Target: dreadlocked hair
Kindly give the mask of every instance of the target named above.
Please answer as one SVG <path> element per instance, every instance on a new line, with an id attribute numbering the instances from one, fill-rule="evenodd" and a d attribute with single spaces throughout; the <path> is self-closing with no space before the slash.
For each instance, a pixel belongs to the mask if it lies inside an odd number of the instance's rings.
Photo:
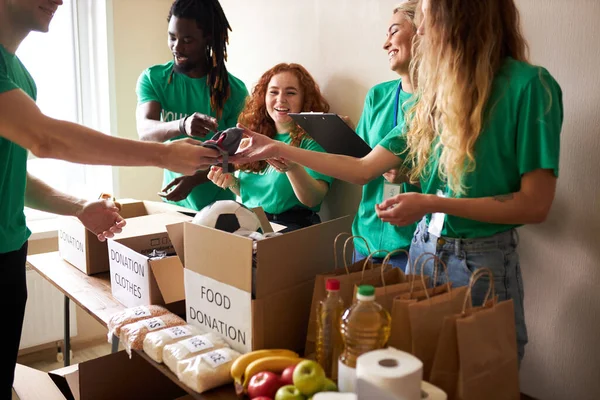
<path id="1" fill-rule="evenodd" d="M 228 32 L 231 28 L 220 4 L 217 0 L 175 0 L 171 7 L 168 18 L 168 22 L 174 16 L 178 18 L 192 19 L 196 21 L 198 28 L 202 29 L 204 35 L 210 37 L 206 50 L 206 56 L 208 67 L 207 83 L 210 89 L 210 101 L 211 109 L 216 112 L 217 121 L 221 118 L 223 111 L 224 105 L 230 94 L 230 88 L 228 74 L 225 64 L 227 57 Z"/>
<path id="2" fill-rule="evenodd" d="M 276 129 L 274 121 L 268 114 L 265 101 L 267 91 L 269 83 L 274 76 L 280 73 L 287 72 L 291 72 L 298 78 L 303 96 L 302 112 L 328 112 L 330 108 L 329 104 L 321 94 L 319 86 L 311 75 L 302 65 L 294 63 L 280 63 L 271 68 L 263 74 L 253 89 L 251 96 L 247 100 L 245 107 L 238 119 L 239 122 L 255 132 L 262 134 L 270 138 L 274 137 L 276 133 Z M 290 146 L 299 147 L 304 136 L 308 136 L 302 128 L 294 123 L 289 133 L 291 139 Z M 253 163 L 238 165 L 237 168 L 243 171 L 254 172 L 259 172 L 265 169 L 268 165 L 266 161 L 262 160 Z"/>

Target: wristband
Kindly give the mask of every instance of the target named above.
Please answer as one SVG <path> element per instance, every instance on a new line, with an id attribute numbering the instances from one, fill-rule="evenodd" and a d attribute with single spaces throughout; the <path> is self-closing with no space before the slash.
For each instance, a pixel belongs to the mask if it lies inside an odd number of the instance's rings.
<path id="1" fill-rule="evenodd" d="M 181 135 L 187 135 L 185 128 L 185 122 L 189 116 L 187 116 L 179 120 L 179 131 Z"/>

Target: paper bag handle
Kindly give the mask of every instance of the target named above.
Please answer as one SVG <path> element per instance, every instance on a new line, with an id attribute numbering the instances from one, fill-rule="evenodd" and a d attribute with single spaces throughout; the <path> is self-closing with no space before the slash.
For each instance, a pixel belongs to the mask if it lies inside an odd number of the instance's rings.
<path id="1" fill-rule="evenodd" d="M 412 269 L 407 268 L 407 272 L 412 275 L 412 279 L 410 279 L 410 284 L 411 282 L 409 293 L 413 293 L 414 286 L 414 282 L 416 278 L 416 277 L 419 273 L 419 265 L 421 265 L 421 273 L 423 269 L 425 264 L 424 263 L 420 264 L 419 263 L 422 257 L 426 255 L 430 256 L 437 257 L 434 253 L 428 252 L 424 252 L 417 257 L 413 265 L 411 265 L 415 267 L 413 272 Z"/>
<path id="2" fill-rule="evenodd" d="M 409 271 L 410 269 L 410 257 L 409 252 L 403 249 L 397 249 L 388 253 L 383 260 L 381 267 L 381 279 L 383 287 L 386 287 L 384 275 L 384 271 L 387 267 L 389 265 L 389 261 L 392 256 L 399 253 L 405 253 L 407 256 L 408 269 L 406 270 Z"/>
<path id="3" fill-rule="evenodd" d="M 434 255 L 424 260 L 421 270 L 421 280 L 424 288 L 425 286 L 424 267 L 427 262 L 432 259 L 434 260 L 434 267 L 433 288 L 436 287 L 438 266 L 441 264 L 443 266 L 446 276 L 448 285 L 450 282 L 447 266 L 443 260 L 439 257 Z M 425 289 L 425 294 L 428 300 L 430 299 L 429 293 Z M 451 292 L 452 288 L 450 285 L 447 291 Z"/>
<path id="4" fill-rule="evenodd" d="M 467 292 L 466 292 L 463 304 L 462 312 L 463 316 L 466 312 L 467 303 L 469 300 L 472 304 L 472 289 L 476 282 L 480 278 L 484 275 L 488 275 L 490 283 L 485 297 L 483 303 L 484 307 L 487 303 L 491 294 L 495 299 L 495 287 L 493 275 L 491 268 L 483 267 L 478 269 L 471 275 L 468 286 Z"/>
<path id="5" fill-rule="evenodd" d="M 362 283 L 364 279 L 364 273 L 368 263 L 375 254 L 382 253 L 390 253 L 386 250 L 377 250 L 372 252 L 365 258 L 365 259 L 362 270 L 361 276 L 361 280 L 360 282 Z M 373 268 L 373 264 L 371 268 L 372 270 Z"/>
<path id="6" fill-rule="evenodd" d="M 346 274 L 350 274 L 348 266 L 346 254 L 347 248 L 349 242 L 354 240 L 355 239 L 360 239 L 364 242 L 366 246 L 368 251 L 371 252 L 370 248 L 365 238 L 361 236 L 355 235 L 353 235 L 346 239 L 344 243 L 343 251 L 344 267 L 346 270 Z"/>
<path id="7" fill-rule="evenodd" d="M 338 263 L 337 244 L 339 239 L 343 236 L 352 236 L 350 233 L 346 232 L 341 232 L 335 237 L 333 245 L 334 259 L 334 269 L 337 269 L 338 267 Z"/>

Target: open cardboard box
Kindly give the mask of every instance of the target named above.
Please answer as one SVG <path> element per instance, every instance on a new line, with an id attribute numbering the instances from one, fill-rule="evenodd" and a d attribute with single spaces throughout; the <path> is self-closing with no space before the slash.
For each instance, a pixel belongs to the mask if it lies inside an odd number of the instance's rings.
<path id="1" fill-rule="evenodd" d="M 107 252 L 109 261 L 112 295 L 126 307 L 132 307 L 142 305 L 167 305 L 185 300 L 183 273 L 183 266 L 179 258 L 174 255 L 174 249 L 166 227 L 168 225 L 192 220 L 192 217 L 176 212 L 153 214 L 140 217 L 130 218 L 123 232 L 108 240 Z M 172 255 L 162 258 L 151 258 L 147 255 L 154 250 L 162 251 Z"/>
<path id="2" fill-rule="evenodd" d="M 97 237 L 92 232 L 88 231 L 78 219 L 74 217 L 62 217 L 59 223 L 58 242 L 59 254 L 65 260 L 88 275 L 100 273 L 109 271 L 109 263 L 107 254 L 107 243 L 98 241 Z M 178 206 L 161 202 L 144 201 L 129 199 L 117 200 L 121 206 L 120 215 L 127 219 L 142 216 L 170 212 L 195 213 L 194 211 Z"/>
<path id="3" fill-rule="evenodd" d="M 16 366 L 13 388 L 21 400 L 99 400 L 162 399 L 175 399 L 185 395 L 185 391 L 161 372 L 133 351 L 131 360 L 125 351 L 119 352 L 46 373 L 20 364 Z"/>
<path id="4" fill-rule="evenodd" d="M 315 276 L 331 270 L 334 265 L 333 242 L 338 233 L 350 231 L 352 219 L 347 216 L 256 242 L 256 264 L 253 268 L 253 240 L 248 238 L 186 222 L 167 226 L 175 249 L 184 266 L 186 313 L 187 322 L 220 333 L 234 349 L 244 353 L 252 350 L 266 348 L 285 348 L 302 351 L 305 341 Z"/>

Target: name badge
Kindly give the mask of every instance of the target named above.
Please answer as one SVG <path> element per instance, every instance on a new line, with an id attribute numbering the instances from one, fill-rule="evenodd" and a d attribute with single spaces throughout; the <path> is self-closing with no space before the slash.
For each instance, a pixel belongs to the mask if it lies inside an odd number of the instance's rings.
<path id="1" fill-rule="evenodd" d="M 446 216 L 446 213 L 433 213 L 430 220 L 428 228 L 428 233 L 439 238 L 443 229 Z M 444 193 L 439 189 L 436 194 L 440 197 L 446 197 Z"/>
<path id="2" fill-rule="evenodd" d="M 386 181 L 383 186 L 383 200 L 386 200 L 395 196 L 402 193 L 402 185 L 400 184 L 396 184 L 390 183 Z"/>

